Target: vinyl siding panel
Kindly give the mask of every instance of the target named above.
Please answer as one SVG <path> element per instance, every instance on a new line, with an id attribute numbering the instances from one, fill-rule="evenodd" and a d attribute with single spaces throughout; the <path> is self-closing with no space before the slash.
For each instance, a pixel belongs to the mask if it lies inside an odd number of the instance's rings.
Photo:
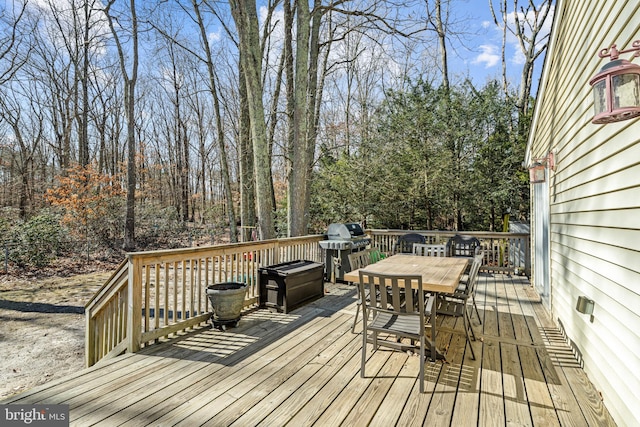
<path id="1" fill-rule="evenodd" d="M 609 59 L 599 59 L 597 52 L 615 43 L 620 50 L 630 47 L 632 42 L 640 38 L 640 2 L 635 0 L 622 1 L 610 0 L 601 1 L 559 0 L 556 5 L 554 28 L 543 72 L 528 145 L 528 160 L 545 157 L 549 151 L 555 152 L 557 169 L 550 172 L 549 186 L 550 202 L 550 245 L 551 311 L 582 356 L 585 370 L 602 395 L 607 408 L 620 426 L 640 426 L 640 259 L 640 119 L 605 125 L 593 125 L 590 121 L 593 115 L 593 100 L 589 81 Z M 575 310 L 577 299 L 581 294 L 595 300 L 593 320 Z M 632 54 L 626 53 L 619 57 L 628 60 Z M 640 57 L 633 61 L 640 65 Z M 535 229 L 536 218 L 531 219 Z"/>

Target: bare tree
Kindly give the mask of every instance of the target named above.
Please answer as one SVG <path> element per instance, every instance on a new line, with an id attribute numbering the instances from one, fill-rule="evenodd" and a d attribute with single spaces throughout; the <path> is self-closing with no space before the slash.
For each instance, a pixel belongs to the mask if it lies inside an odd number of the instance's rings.
<path id="1" fill-rule="evenodd" d="M 129 0 L 130 27 L 128 35 L 131 41 L 131 47 L 130 52 L 125 53 L 125 48 L 118 30 L 124 30 L 123 21 L 113 14 L 112 8 L 117 0 L 109 0 L 104 11 L 116 45 L 122 76 L 124 80 L 124 93 L 125 113 L 127 120 L 127 188 L 124 241 L 123 246 L 125 250 L 133 250 L 135 246 L 135 202 L 136 180 L 136 157 L 135 122 L 135 91 L 138 74 L 139 49 L 138 40 L 138 23 L 135 0 Z M 131 63 L 131 71 L 126 70 L 129 56 Z M 116 26 L 116 19 L 120 25 Z"/>
<path id="2" fill-rule="evenodd" d="M 17 71 L 28 61 L 30 50 L 29 46 L 25 49 L 21 49 L 32 29 L 21 29 L 20 26 L 26 12 L 28 2 L 26 0 L 21 2 L 14 2 L 13 12 L 10 16 L 5 7 L 0 6 L 0 25 L 1 29 L 0 34 L 0 85 L 4 84 L 13 78 Z M 31 28 L 36 27 L 34 22 Z"/>
<path id="3" fill-rule="evenodd" d="M 256 5 L 255 0 L 233 0 L 230 2 L 232 15 L 238 32 L 239 40 L 240 61 L 245 77 L 243 82 L 246 87 L 251 133 L 252 137 L 256 188 L 256 200 L 260 238 L 267 239 L 275 237 L 273 193 L 270 170 L 270 157 L 264 113 L 262 73 L 262 54 Z"/>
<path id="4" fill-rule="evenodd" d="M 516 37 L 523 57 L 523 66 L 518 97 L 516 103 L 520 115 L 527 115 L 529 108 L 529 100 L 531 93 L 533 73 L 536 59 L 547 49 L 549 33 L 545 31 L 547 20 L 551 15 L 552 7 L 552 0 L 544 0 L 537 5 L 531 0 L 527 0 L 526 6 L 520 6 L 518 0 L 513 0 L 513 9 L 511 14 L 507 13 L 507 0 L 500 0 L 501 21 L 498 20 L 494 11 L 492 0 L 490 0 L 490 5 L 495 24 L 503 29 L 503 71 L 505 67 L 504 46 L 506 42 L 506 30 Z M 514 23 L 509 22 L 511 15 Z"/>
<path id="5" fill-rule="evenodd" d="M 220 152 L 220 160 L 221 170 L 227 202 L 227 213 L 230 229 L 230 236 L 231 242 L 237 242 L 237 231 L 235 210 L 231 188 L 231 180 L 228 165 L 228 158 L 226 150 L 224 129 L 221 109 L 215 70 L 215 65 L 211 53 L 208 37 L 198 1 L 192 0 L 192 4 L 199 30 L 200 30 L 200 41 L 203 47 L 204 55 L 202 59 L 206 66 L 209 82 L 209 88 L 213 102 L 217 134 L 218 148 Z"/>
<path id="6" fill-rule="evenodd" d="M 20 217 L 25 219 L 33 207 L 33 182 L 35 154 L 40 148 L 43 139 L 44 121 L 40 110 L 37 105 L 37 99 L 35 95 L 37 88 L 37 82 L 28 81 L 9 93 L 4 91 L 0 92 L 0 114 L 3 120 L 8 123 L 13 133 L 13 140 L 16 146 L 12 151 L 11 169 L 17 173 L 18 177 L 17 186 L 18 206 Z"/>
<path id="7" fill-rule="evenodd" d="M 449 83 L 449 77 L 447 51 L 447 46 L 446 41 L 448 34 L 447 25 L 449 14 L 449 1 L 445 0 L 445 9 L 443 13 L 442 0 L 434 0 L 433 7 L 428 0 L 426 2 L 427 24 L 427 28 L 436 33 L 438 43 L 440 59 L 440 63 L 442 74 L 442 84 L 444 89 L 448 92 L 450 84 Z"/>
<path id="8" fill-rule="evenodd" d="M 498 20 L 493 4 L 493 0 L 489 0 L 490 9 L 495 25 L 501 29 L 502 33 L 501 59 L 502 69 L 502 87 L 505 97 L 508 96 L 508 83 L 507 78 L 506 55 L 507 29 L 507 0 L 501 0 L 499 9 L 501 18 Z"/>
<path id="9" fill-rule="evenodd" d="M 99 27 L 95 16 L 96 8 L 96 0 L 76 0 L 58 1 L 48 0 L 46 10 L 51 22 L 51 27 L 56 29 L 57 33 L 52 35 L 52 42 L 56 49 L 61 49 L 67 54 L 70 69 L 66 79 L 68 83 L 68 104 L 72 110 L 66 126 L 66 131 L 71 132 L 74 125 L 77 129 L 77 143 L 78 147 L 77 160 L 80 165 L 85 167 L 90 163 L 89 117 L 92 103 L 90 99 L 90 71 L 91 59 L 96 43 L 95 37 Z M 69 134 L 64 138 L 71 138 Z"/>
<path id="10" fill-rule="evenodd" d="M 241 214 L 242 234 L 242 240 L 245 241 L 251 240 L 251 230 L 255 230 L 256 224 L 255 193 L 255 175 L 253 149 L 251 141 L 250 119 L 248 102 L 246 90 L 245 77 L 243 69 L 242 61 L 239 61 L 238 88 L 239 106 L 238 129 L 237 133 L 239 156 L 239 177 L 241 192 Z"/>
<path id="11" fill-rule="evenodd" d="M 83 26 L 81 55 L 82 59 L 80 82 L 81 80 L 82 106 L 82 111 L 79 117 L 80 124 L 79 151 L 79 162 L 82 166 L 86 166 L 90 163 L 89 134 L 89 117 L 92 104 L 89 99 L 90 81 L 90 72 L 91 40 L 92 36 L 90 31 L 93 18 L 93 13 L 96 11 L 95 0 L 84 0 L 82 10 Z"/>

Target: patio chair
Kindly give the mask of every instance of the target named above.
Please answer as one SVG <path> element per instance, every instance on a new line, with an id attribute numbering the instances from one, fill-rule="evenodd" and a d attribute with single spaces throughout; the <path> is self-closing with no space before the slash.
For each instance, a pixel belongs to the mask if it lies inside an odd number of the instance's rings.
<path id="1" fill-rule="evenodd" d="M 426 244 L 426 238 L 420 234 L 414 233 L 408 233 L 410 234 L 401 235 L 398 239 L 393 253 L 406 253 L 410 254 L 413 250 L 413 244 L 416 243 L 422 244 Z"/>
<path id="2" fill-rule="evenodd" d="M 348 255 L 348 259 L 350 264 L 350 271 L 355 271 L 353 270 L 359 269 L 368 265 L 371 263 L 371 257 L 370 250 L 362 250 L 364 251 L 354 252 Z M 357 324 L 358 318 L 358 314 L 361 310 L 362 301 L 359 294 L 357 303 L 356 312 L 352 328 L 352 332 L 355 333 L 355 328 Z"/>
<path id="3" fill-rule="evenodd" d="M 449 252 L 449 256 L 460 257 L 472 257 L 476 255 L 477 251 L 479 251 L 481 247 L 480 241 L 474 237 L 458 235 L 455 235 L 448 240 L 447 245 Z"/>
<path id="4" fill-rule="evenodd" d="M 348 254 L 348 258 L 350 265 L 350 271 L 352 271 L 366 266 L 371 263 L 371 258 L 370 249 L 359 251 Z"/>
<path id="5" fill-rule="evenodd" d="M 473 314 L 474 310 L 476 314 L 480 325 L 482 322 L 477 306 L 475 298 L 475 288 L 477 285 L 479 270 L 482 266 L 484 258 L 484 253 L 480 250 L 476 250 L 476 254 L 474 258 L 474 263 L 478 263 L 477 264 L 478 271 L 476 272 L 475 283 L 470 283 L 470 279 L 469 275 L 462 279 L 454 295 L 468 293 L 471 298 L 473 309 L 470 314 L 469 319 L 470 320 Z M 466 288 L 472 285 L 472 288 L 468 290 Z"/>
<path id="6" fill-rule="evenodd" d="M 432 310 L 433 300 L 430 294 L 425 295 L 422 289 L 422 275 L 407 276 L 367 273 L 360 271 L 359 291 L 363 305 L 363 335 L 361 369 L 361 377 L 366 378 L 365 369 L 367 357 L 367 346 L 370 332 L 372 340 L 374 353 L 381 345 L 401 350 L 405 350 L 407 346 L 399 341 L 399 337 L 409 338 L 411 342 L 411 347 L 415 348 L 415 342 L 419 343 L 420 364 L 420 392 L 424 393 L 425 359 L 425 336 L 426 324 Z M 366 298 L 375 294 L 376 298 Z M 412 287 L 412 281 L 416 286 Z"/>
<path id="7" fill-rule="evenodd" d="M 413 243 L 413 255 L 424 256 L 443 257 L 447 256 L 446 245 L 439 245 L 427 244 Z"/>
<path id="8" fill-rule="evenodd" d="M 469 345 L 471 352 L 471 358 L 475 361 L 475 354 L 471 343 L 471 339 L 476 340 L 475 332 L 471 323 L 471 316 L 469 313 L 469 301 L 471 298 L 472 304 L 471 310 L 474 306 L 480 320 L 480 318 L 475 301 L 475 289 L 477 282 L 478 275 L 482 262 L 482 255 L 475 256 L 466 281 L 461 281 L 461 286 L 452 294 L 439 294 L 436 303 L 436 313 L 446 315 L 463 318 L 466 341 Z"/>

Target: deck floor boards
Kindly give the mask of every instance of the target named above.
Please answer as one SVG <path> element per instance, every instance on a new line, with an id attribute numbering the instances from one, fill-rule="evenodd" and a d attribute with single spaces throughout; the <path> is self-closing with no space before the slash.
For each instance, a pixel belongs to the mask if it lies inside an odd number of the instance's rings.
<path id="1" fill-rule="evenodd" d="M 0 403 L 33 404 L 66 404 L 70 406 L 71 425 L 138 426 L 152 425 L 213 426 L 353 426 L 360 425 L 383 426 L 474 426 L 478 425 L 567 426 L 614 426 L 613 421 L 557 326 L 550 318 L 526 278 L 496 273 L 480 272 L 476 297 L 481 323 L 474 312 L 471 320 L 478 339 L 471 343 L 477 357 L 473 361 L 465 338 L 462 319 L 438 315 L 438 346 L 446 351 L 446 362 L 425 363 L 425 394 L 419 393 L 417 354 L 382 348 L 374 352 L 368 343 L 365 379 L 360 376 L 362 336 L 361 323 L 351 332 L 356 305 L 356 288 L 347 284 L 328 284 L 325 297 L 287 314 L 258 310 L 244 314 L 237 328 L 221 331 L 202 325 L 140 351 L 102 362 L 93 367 L 14 396 Z"/>

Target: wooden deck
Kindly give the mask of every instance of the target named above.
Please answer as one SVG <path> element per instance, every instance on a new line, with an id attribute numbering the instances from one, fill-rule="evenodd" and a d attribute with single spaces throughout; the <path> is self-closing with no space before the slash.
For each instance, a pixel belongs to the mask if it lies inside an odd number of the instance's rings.
<path id="1" fill-rule="evenodd" d="M 439 346 L 448 349 L 447 362 L 427 363 L 426 394 L 418 391 L 418 357 L 407 353 L 382 349 L 372 354 L 367 364 L 368 378 L 360 378 L 361 325 L 351 333 L 355 306 L 355 287 L 347 285 L 327 285 L 327 296 L 286 315 L 257 310 L 245 315 L 237 328 L 222 332 L 204 326 L 182 334 L 164 343 L 106 361 L 72 376 L 43 385 L 2 402 L 21 404 L 70 404 L 71 425 L 137 426 L 141 425 L 280 426 L 359 426 L 363 425 L 388 426 L 507 426 L 611 426 L 615 425 L 562 335 L 549 318 L 526 278 L 480 272 L 477 300 L 482 318 L 481 326 L 474 315 L 473 323 L 480 339 L 473 343 L 478 360 L 471 360 L 464 338 L 461 319 L 440 318 Z"/>

